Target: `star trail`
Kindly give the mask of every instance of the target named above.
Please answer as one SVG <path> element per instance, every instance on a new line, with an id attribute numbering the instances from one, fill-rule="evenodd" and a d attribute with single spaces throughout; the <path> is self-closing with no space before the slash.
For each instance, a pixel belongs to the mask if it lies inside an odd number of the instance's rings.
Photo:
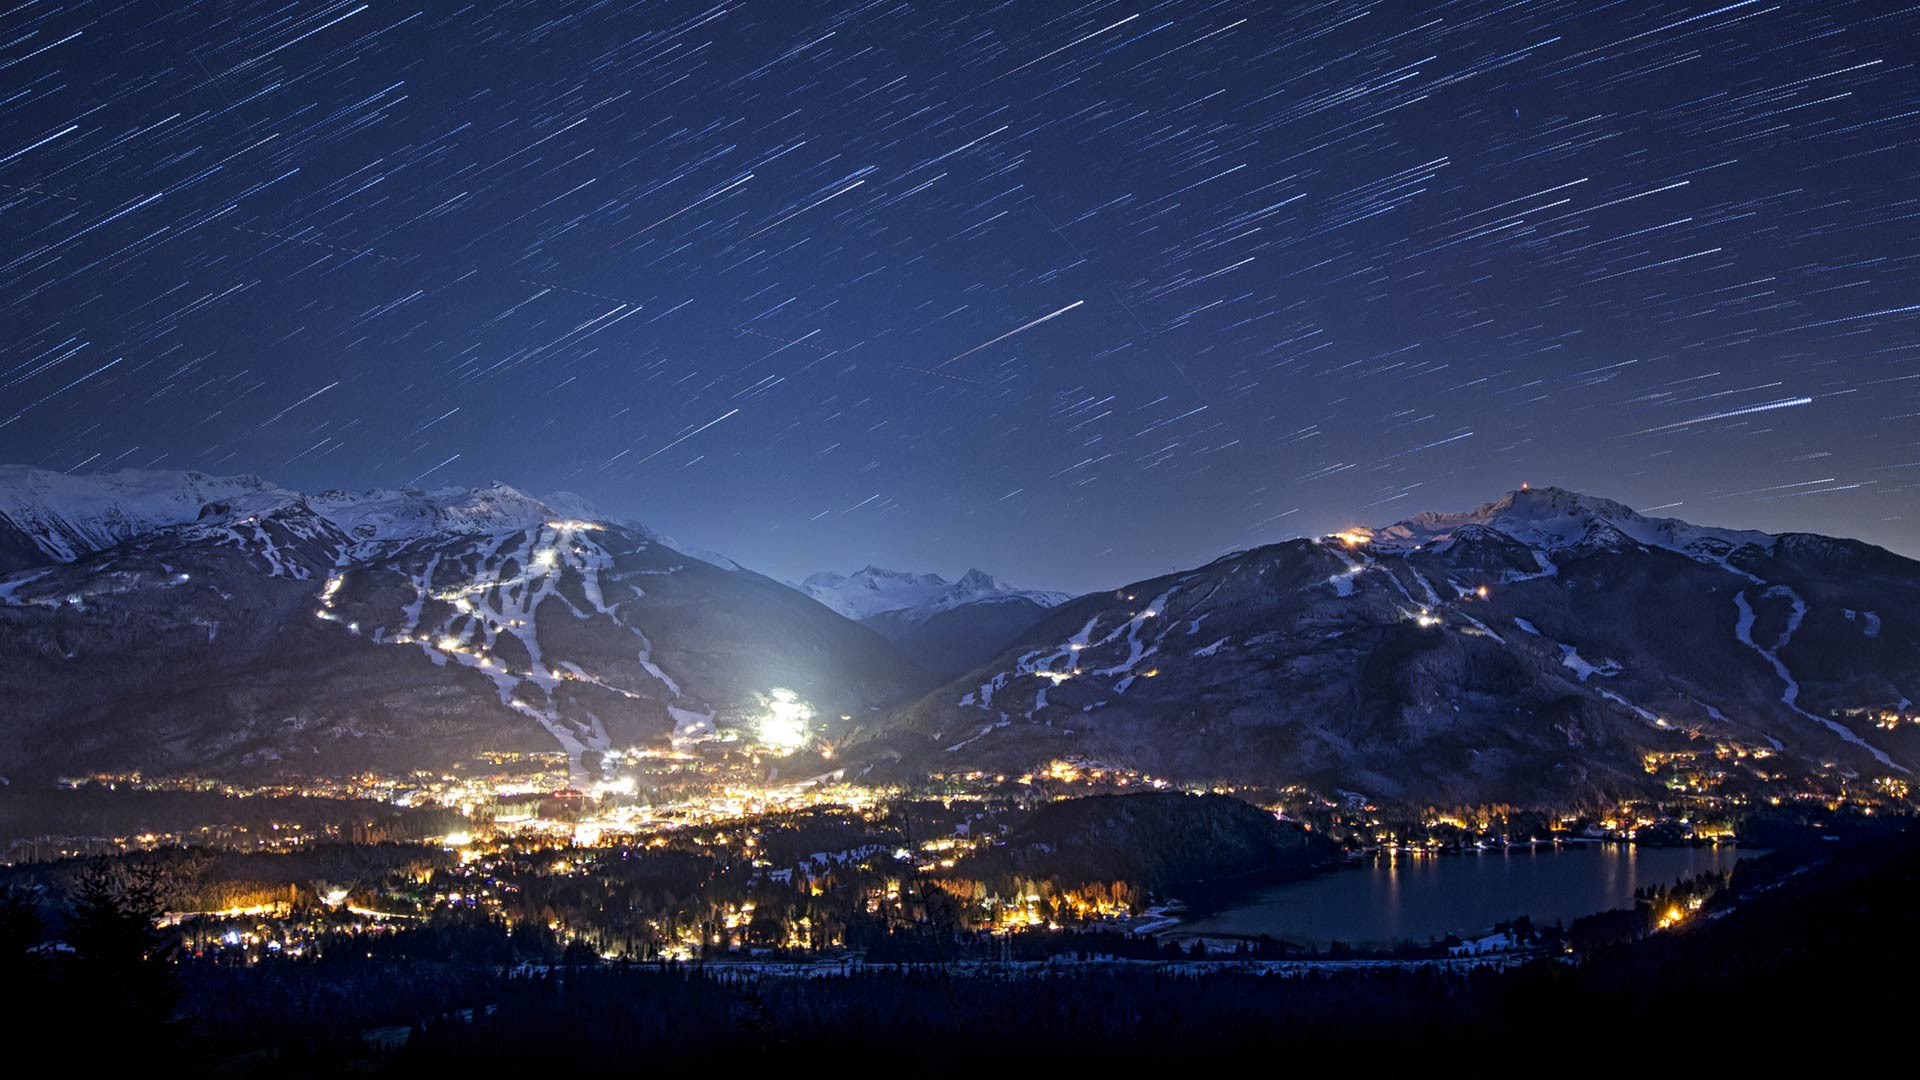
<path id="1" fill-rule="evenodd" d="M 1714 524 L 1843 534 L 1920 552 L 1920 127 L 1920 5 L 1874 2 L 1037 3 L 104 3 L 22 0 L 0 15 L 0 459 L 74 472 L 143 468 L 255 473 L 304 489 L 506 482 L 540 493 L 565 490 L 781 577 L 870 561 L 950 571 L 977 564 L 1039 586 L 1098 588 L 1275 539 L 1490 500 L 1523 480 L 1575 488 Z"/>

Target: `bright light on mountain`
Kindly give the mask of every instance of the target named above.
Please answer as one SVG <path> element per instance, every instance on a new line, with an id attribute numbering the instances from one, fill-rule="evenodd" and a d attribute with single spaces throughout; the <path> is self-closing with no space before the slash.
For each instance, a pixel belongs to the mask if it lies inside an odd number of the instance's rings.
<path id="1" fill-rule="evenodd" d="M 810 739 L 807 727 L 814 714 L 812 707 L 801 699 L 791 689 L 777 688 L 770 692 L 766 713 L 757 724 L 758 741 L 764 746 L 783 756 L 793 753 L 805 747 Z"/>

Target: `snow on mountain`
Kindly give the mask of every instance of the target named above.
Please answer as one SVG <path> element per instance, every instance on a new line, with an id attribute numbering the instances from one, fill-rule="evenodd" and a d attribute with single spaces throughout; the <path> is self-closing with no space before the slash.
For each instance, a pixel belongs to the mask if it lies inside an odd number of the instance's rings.
<path id="1" fill-rule="evenodd" d="M 896 571 L 870 565 L 847 576 L 830 571 L 813 574 L 797 584 L 801 591 L 848 618 L 862 621 L 885 613 L 906 613 L 908 620 L 917 621 L 975 602 L 1023 599 L 1050 609 L 1070 598 L 1068 594 L 1020 588 L 977 569 L 971 569 L 957 581 L 951 582 L 937 574 Z"/>
<path id="2" fill-rule="evenodd" d="M 1770 552 L 1778 538 L 1765 532 L 1705 527 L 1672 518 L 1650 518 L 1612 500 L 1575 493 L 1556 487 L 1514 490 L 1502 498 L 1463 513 L 1426 512 L 1364 535 L 1367 543 L 1378 549 L 1396 551 L 1447 544 L 1470 527 L 1488 528 L 1543 552 L 1579 547 L 1594 549 L 1619 546 L 1622 540 L 1650 547 L 1669 549 L 1706 562 L 1722 562 L 1727 554 L 1749 544 Z"/>
<path id="3" fill-rule="evenodd" d="M 587 521 L 606 521 L 607 517 L 593 501 L 581 495 L 566 491 L 551 493 L 543 497 L 541 501 L 564 519 Z"/>
<path id="4" fill-rule="evenodd" d="M 329 491 L 306 497 L 307 506 L 359 542 L 389 542 L 443 535 L 488 535 L 537 527 L 565 516 L 556 508 L 511 486 L 497 483 L 474 489 L 447 488 L 428 492 L 410 489 L 355 492 Z"/>
<path id="5" fill-rule="evenodd" d="M 1550 488 L 1518 491 L 1466 513 L 1426 513 L 1394 525 L 1267 545 L 1194 568 L 1076 599 L 1005 635 L 984 657 L 903 714 L 908 734 L 885 733 L 885 749 L 917 768 L 938 762 L 1016 773 L 1075 757 L 1170 776 L 1263 779 L 1281 775 L 1391 798 L 1471 802 L 1486 797 L 1562 800 L 1664 788 L 1647 761 L 1704 754 L 1766 765 L 1730 768 L 1728 784 L 1761 794 L 1785 775 L 1901 782 L 1920 765 L 1920 743 L 1909 729 L 1870 719 L 1907 709 L 1920 676 L 1920 630 L 1904 613 L 1920 609 L 1920 563 L 1853 540 L 1711 528 L 1641 515 L 1618 503 Z"/>
<path id="6" fill-rule="evenodd" d="M 869 566 L 848 575 L 825 571 L 811 575 L 798 583 L 798 589 L 846 617 L 858 620 L 883 612 L 915 607 L 931 602 L 952 586 L 944 578 L 932 573 L 916 574 Z"/>
<path id="7" fill-rule="evenodd" d="M 444 766 L 485 750 L 563 750 L 577 781 L 589 778 L 596 755 L 627 747 L 684 749 L 706 738 L 756 738 L 768 694 L 789 692 L 825 717 L 865 715 L 924 687 L 926 675 L 894 646 L 773 581 L 714 556 L 689 556 L 642 528 L 569 516 L 592 511 L 584 499 L 541 499 L 504 485 L 434 491 L 290 492 L 261 480 L 160 473 L 87 478 L 11 468 L 0 496 L 0 759 L 48 770 L 98 767 L 269 770 L 294 759 L 318 771 Z"/>
<path id="8" fill-rule="evenodd" d="M 624 521 L 614 522 L 643 536 L 651 542 L 720 569 L 737 572 L 743 569 L 739 564 L 725 556 L 713 551 L 684 544 L 639 522 L 629 519 Z M 593 520 L 607 520 L 597 517 Z"/>
<path id="9" fill-rule="evenodd" d="M 171 527 L 270 516 L 334 527 L 354 544 L 383 544 L 449 536 L 488 536 L 542 527 L 553 521 L 608 521 L 591 500 L 566 491 L 540 498 L 500 482 L 476 488 L 332 490 L 303 495 L 252 475 L 215 477 L 189 471 L 139 470 L 76 476 L 18 465 L 0 465 L 0 571 L 49 563 L 68 563 L 143 535 Z M 625 523 L 652 541 L 726 570 L 740 569 L 733 561 L 712 553 L 687 550 L 638 523 Z"/>
<path id="10" fill-rule="evenodd" d="M 0 465 L 0 547 L 12 546 L 18 562 L 70 562 L 84 554 L 110 547 L 143 533 L 196 520 L 205 505 L 216 502 L 255 501 L 274 502 L 294 496 L 253 475 L 214 477 L 195 472 L 133 470 L 80 476 L 16 465 Z"/>

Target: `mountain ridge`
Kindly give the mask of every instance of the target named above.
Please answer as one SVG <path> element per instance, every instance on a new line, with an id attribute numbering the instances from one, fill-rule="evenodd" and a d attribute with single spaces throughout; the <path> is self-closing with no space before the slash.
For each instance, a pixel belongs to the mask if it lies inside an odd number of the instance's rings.
<path id="1" fill-rule="evenodd" d="M 952 582 L 935 573 L 888 570 L 870 564 L 848 576 L 829 571 L 817 572 L 795 586 L 830 608 L 869 627 L 900 646 L 930 669 L 952 675 L 987 658 L 996 648 L 1043 617 L 1047 611 L 1072 598 L 1070 593 L 1023 589 L 975 567 Z"/>
<path id="2" fill-rule="evenodd" d="M 1920 692 L 1920 636 L 1907 613 L 1920 603 L 1920 563 L 1864 543 L 1809 534 L 1721 530 L 1639 515 L 1620 503 L 1556 489 L 1525 489 L 1463 514 L 1425 514 L 1386 526 L 1277 543 L 1063 604 L 989 661 L 922 699 L 893 732 L 869 732 L 875 768 L 1032 770 L 1061 757 L 1199 781 L 1248 782 L 1283 777 L 1398 799 L 1609 798 L 1660 786 L 1648 764 L 1721 753 L 1746 784 L 1775 760 L 1843 784 L 1902 781 L 1920 761 L 1914 725 L 1871 719 L 1910 712 Z"/>
<path id="3" fill-rule="evenodd" d="M 37 565 L 0 574 L 0 689 L 13 705 L 0 737 L 6 769 L 210 769 L 229 772 L 439 766 L 486 749 L 563 751 L 577 780 L 590 780 L 601 757 L 630 749 L 683 750 L 711 740 L 760 740 L 772 699 L 784 690 L 821 720 L 801 735 L 812 742 L 835 716 L 863 714 L 924 685 L 925 675 L 890 643 L 767 577 L 675 550 L 645 527 L 563 518 L 547 503 L 501 483 L 471 490 L 296 494 L 252 478 L 234 484 L 174 473 L 85 488 L 111 497 L 63 501 L 43 474 L 4 494 L 5 521 L 37 553 Z M 170 480 L 185 487 L 160 497 Z"/>
<path id="4" fill-rule="evenodd" d="M 644 526 L 575 518 L 592 504 L 509 488 L 292 493 L 258 478 L 176 473 L 76 479 L 14 467 L 0 474 L 0 528 L 21 566 L 0 566 L 0 691 L 13 706 L 0 734 L 5 771 L 129 768 L 262 772 L 436 765 L 490 747 L 562 750 L 583 784 L 606 753 L 766 740 L 772 760 L 826 738 L 856 775 L 990 769 L 1015 775 L 1067 757 L 1197 782 L 1302 782 L 1398 800 L 1600 801 L 1681 782 L 1726 783 L 1764 797 L 1769 772 L 1827 785 L 1901 783 L 1920 762 L 1920 563 L 1858 540 L 1701 527 L 1555 488 L 1516 491 L 1474 509 L 1273 544 L 1112 590 L 1046 604 L 978 570 L 959 580 L 866 567 L 862 584 L 877 611 L 856 623 L 799 591 L 718 557 L 687 554 Z M 778 692 L 811 715 L 775 737 L 765 723 Z M 843 587 L 859 575 L 814 575 L 816 588 Z"/>

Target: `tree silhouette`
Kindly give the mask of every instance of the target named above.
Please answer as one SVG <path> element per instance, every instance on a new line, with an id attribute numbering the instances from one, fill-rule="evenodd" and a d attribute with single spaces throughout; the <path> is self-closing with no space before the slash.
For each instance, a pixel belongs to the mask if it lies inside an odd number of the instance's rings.
<path id="1" fill-rule="evenodd" d="M 117 1037 L 104 1051 L 140 1054 L 171 1048 L 183 1034 L 172 1018 L 179 994 L 172 962 L 178 939 L 162 931 L 159 922 L 165 911 L 165 884 L 156 867 L 142 866 L 118 874 L 105 860 L 90 865 L 77 881 L 69 901 L 64 939 L 76 954 L 71 979 L 73 1021 L 84 1029 L 90 1016 L 109 1022 Z"/>

